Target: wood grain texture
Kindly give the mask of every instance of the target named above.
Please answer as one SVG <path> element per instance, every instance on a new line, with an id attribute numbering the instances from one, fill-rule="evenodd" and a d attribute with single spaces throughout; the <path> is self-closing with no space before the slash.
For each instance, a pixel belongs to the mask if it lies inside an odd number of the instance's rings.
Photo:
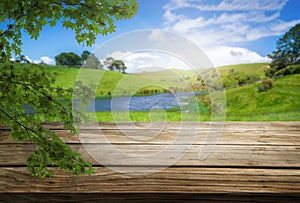
<path id="1" fill-rule="evenodd" d="M 79 137 L 73 135 L 68 131 L 64 131 L 61 123 L 45 123 L 44 125 L 50 128 L 71 147 L 82 154 L 84 158 L 92 162 L 95 168 L 95 173 L 90 176 L 82 175 L 76 176 L 53 167 L 56 176 L 52 178 L 41 179 L 31 176 L 26 170 L 26 157 L 36 148 L 31 142 L 19 143 L 11 139 L 9 128 L 0 125 L 0 192 L 8 199 L 13 196 L 8 193 L 17 192 L 21 197 L 27 193 L 39 194 L 60 193 L 57 197 L 64 197 L 73 198 L 72 193 L 87 193 L 98 194 L 102 197 L 112 201 L 125 200 L 131 201 L 135 199 L 144 202 L 144 198 L 150 200 L 161 200 L 160 195 L 165 195 L 165 202 L 174 202 L 175 198 L 174 194 L 182 194 L 180 203 L 190 198 L 190 202 L 198 200 L 210 200 L 223 201 L 212 194 L 239 194 L 235 196 L 227 196 L 231 201 L 242 200 L 247 201 L 252 198 L 266 202 L 272 202 L 272 197 L 277 195 L 280 200 L 299 199 L 300 189 L 300 122 L 227 122 L 223 124 L 216 124 L 216 128 L 210 129 L 210 123 L 184 123 L 180 127 L 180 123 L 110 123 L 99 123 L 87 126 L 81 128 L 81 133 Z M 132 165 L 136 156 L 132 156 L 132 161 L 124 160 L 111 161 L 109 169 L 105 167 L 88 153 L 84 147 L 88 147 L 100 157 L 104 156 L 108 158 L 116 155 L 116 151 L 105 147 L 110 144 L 114 145 L 118 150 L 138 156 L 151 154 L 166 149 L 171 143 L 176 147 L 167 152 L 171 155 L 177 152 L 177 149 L 186 148 L 182 157 L 171 166 L 156 173 L 150 173 L 146 175 L 129 177 L 125 174 L 121 174 L 112 170 L 113 166 L 131 170 L 135 167 L 141 168 L 145 171 L 149 170 L 150 165 L 147 159 L 139 165 Z M 210 150 L 210 148 L 203 148 L 204 145 L 214 147 L 209 156 L 204 160 L 197 159 L 201 150 Z M 221 133 L 217 143 L 206 140 L 212 136 L 210 132 Z M 79 197 L 80 202 L 84 202 L 84 198 Z M 99 198 L 90 197 L 92 201 Z M 205 196 L 194 196 L 199 193 Z M 173 143 L 177 139 L 181 142 Z M 23 196 L 23 200 L 28 197 Z"/>
<path id="2" fill-rule="evenodd" d="M 70 144 L 81 143 L 103 143 L 107 142 L 114 144 L 122 143 L 135 144 L 171 144 L 176 138 L 180 137 L 181 144 L 191 144 L 190 137 L 195 137 L 192 144 L 202 144 L 210 135 L 208 131 L 184 130 L 179 131 L 170 129 L 162 131 L 156 130 L 139 130 L 141 131 L 124 129 L 120 130 L 112 129 L 102 130 L 81 130 L 80 135 L 72 135 L 69 131 L 61 130 L 54 130 L 63 141 Z M 285 145 L 300 146 L 300 130 L 287 130 L 283 131 L 269 130 L 237 130 L 233 131 L 229 131 L 221 132 L 219 137 L 218 144 L 225 145 L 223 144 L 258 145 Z M 0 144 L 20 143 L 11 139 L 9 130 L 0 130 Z"/>
<path id="3" fill-rule="evenodd" d="M 245 145 L 219 145 L 215 146 L 211 154 L 204 160 L 199 160 L 199 154 L 201 151 L 201 145 L 192 145 L 190 149 L 182 153 L 184 156 L 173 165 L 178 166 L 216 166 L 265 167 L 300 167 L 300 146 L 267 146 Z M 93 153 L 95 158 L 101 161 L 101 157 L 105 155 L 107 161 L 111 156 L 111 162 L 106 162 L 106 165 L 130 166 L 131 165 L 135 166 L 135 158 L 141 156 L 146 156 L 164 150 L 168 145 L 138 145 L 134 144 L 130 145 L 121 145 L 117 146 L 117 150 L 114 148 L 105 148 L 105 145 L 97 144 L 87 144 L 89 151 Z M 26 157 L 35 149 L 34 145 L 28 144 L 11 144 L 7 145 L 2 145 L 0 153 L 0 166 L 15 166 L 26 165 Z M 91 162 L 95 165 L 102 165 L 92 157 L 81 144 L 72 144 L 71 147 L 76 151 L 82 154 L 85 159 Z M 131 159 L 114 159 L 119 155 L 119 150 L 132 155 Z M 158 160 L 154 160 L 151 162 L 145 158 L 138 166 L 146 166 L 159 162 L 160 157 L 157 157 Z M 174 146 L 174 148 L 166 153 L 169 153 L 171 158 L 173 158 L 171 155 L 176 153 L 176 148 L 184 147 L 187 148 L 190 146 Z M 153 164 L 159 166 L 162 164 Z"/>
<path id="4" fill-rule="evenodd" d="M 222 131 L 231 130 L 276 130 L 280 131 L 291 130 L 299 130 L 300 122 L 282 122 L 277 122 L 219 122 L 164 122 L 166 123 L 158 122 L 149 123 L 145 122 L 117 122 L 119 123 L 105 122 L 94 123 L 84 126 L 82 126 L 81 129 L 132 129 L 136 130 L 155 129 L 191 129 L 192 127 L 196 127 L 199 129 L 211 129 L 212 126 L 223 127 Z M 44 126 L 53 130 L 57 129 L 59 130 L 63 129 L 63 124 L 58 122 L 52 122 L 50 123 L 45 123 Z M 0 126 L 1 130 L 9 129 L 8 127 L 4 126 Z"/>
<path id="5" fill-rule="evenodd" d="M 278 202 L 292 202 L 292 203 L 300 201 L 300 195 L 293 193 L 205 193 L 165 193 L 167 192 L 159 193 L 142 193 L 137 193 L 50 193 L 4 193 L 0 194 L 0 202 L 28 203 L 39 202 L 46 202 L 44 203 L 53 202 L 78 202 L 82 203 L 89 202 L 89 203 L 94 202 L 103 202 L 105 203 L 110 202 L 117 203 L 115 202 L 130 203 L 134 202 L 141 203 L 153 203 L 157 202 L 162 203 L 172 203 L 211 202 L 223 203 L 224 202 L 243 202 L 247 203 L 252 202 L 271 203 Z"/>
<path id="6" fill-rule="evenodd" d="M 300 193 L 300 171 L 291 169 L 262 169 L 218 168 L 172 167 L 150 175 L 138 177 L 130 177 L 117 173 L 105 167 L 96 167 L 95 173 L 91 176 L 84 175 L 76 176 L 67 173 L 54 168 L 55 172 L 59 174 L 54 177 L 42 180 L 36 177 L 32 177 L 26 172 L 26 168 L 22 167 L 15 167 L 11 168 L 0 168 L 0 190 L 3 192 L 92 192 L 144 192 L 148 193 L 165 192 L 205 193 L 214 192 L 214 193 L 227 192 L 274 192 L 272 193 L 280 192 L 285 193 L 289 192 Z"/>

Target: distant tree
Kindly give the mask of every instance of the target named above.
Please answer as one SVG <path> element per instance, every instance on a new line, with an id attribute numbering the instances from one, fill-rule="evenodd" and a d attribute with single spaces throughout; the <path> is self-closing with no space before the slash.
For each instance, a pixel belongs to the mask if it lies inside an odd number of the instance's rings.
<path id="1" fill-rule="evenodd" d="M 96 54 L 91 54 L 86 60 L 86 61 L 83 65 L 82 67 L 86 68 L 99 69 L 103 69 L 103 65 L 102 64 L 95 55 Z"/>
<path id="2" fill-rule="evenodd" d="M 300 64 L 297 64 L 288 66 L 287 67 L 276 72 L 275 73 L 274 75 L 275 77 L 276 78 L 288 75 L 295 74 L 300 74 Z"/>
<path id="3" fill-rule="evenodd" d="M 107 60 L 104 61 L 104 65 L 107 66 L 105 67 L 111 71 L 114 71 L 115 69 L 115 67 L 113 66 L 115 59 L 113 57 L 109 57 L 105 59 Z"/>
<path id="4" fill-rule="evenodd" d="M 125 64 L 122 60 L 116 60 L 112 57 L 108 57 L 104 62 L 105 65 L 107 69 L 109 69 L 111 71 L 116 71 L 120 72 L 125 73 L 125 71 L 127 68 Z"/>
<path id="5" fill-rule="evenodd" d="M 83 51 L 81 55 L 82 63 L 83 64 L 85 64 L 87 59 L 88 59 L 91 54 L 89 51 L 85 50 L 86 51 Z"/>
<path id="6" fill-rule="evenodd" d="M 47 64 L 43 61 L 42 61 L 38 64 L 43 65 L 49 65 Z"/>
<path id="7" fill-rule="evenodd" d="M 80 56 L 72 52 L 68 52 L 68 53 L 65 52 L 60 54 L 56 56 L 55 55 L 56 65 L 70 66 L 77 67 L 78 67 L 82 65 L 82 61 Z"/>
<path id="8" fill-rule="evenodd" d="M 117 70 L 119 72 L 125 73 L 125 70 L 128 68 L 124 65 L 126 64 L 121 60 L 115 60 L 112 65 L 116 71 Z"/>
<path id="9" fill-rule="evenodd" d="M 290 65 L 292 65 L 300 63 L 300 24 L 298 24 L 293 27 L 286 33 L 285 33 L 283 37 L 278 40 L 276 46 L 277 44 L 276 49 L 272 54 L 268 55 L 268 57 L 273 60 L 272 61 L 270 65 L 270 69 L 267 69 L 265 73 L 266 75 L 267 76 L 272 77 L 279 71 Z"/>
<path id="10" fill-rule="evenodd" d="M 19 55 L 21 56 L 17 57 L 15 61 L 21 63 L 30 63 L 30 62 L 25 55 Z"/>

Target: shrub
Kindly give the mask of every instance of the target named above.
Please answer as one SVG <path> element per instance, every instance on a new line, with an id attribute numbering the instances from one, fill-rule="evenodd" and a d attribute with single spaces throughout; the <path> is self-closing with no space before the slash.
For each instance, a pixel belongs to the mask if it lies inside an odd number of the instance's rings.
<path id="1" fill-rule="evenodd" d="M 293 74 L 300 74 L 300 65 L 295 65 L 294 68 L 294 70 Z"/>
<path id="2" fill-rule="evenodd" d="M 225 88 L 234 87 L 238 85 L 238 82 L 236 80 L 227 78 L 222 78 L 222 81 Z"/>
<path id="3" fill-rule="evenodd" d="M 259 75 L 255 74 L 248 74 L 244 77 L 246 77 L 247 83 L 252 83 L 260 80 L 261 79 Z"/>
<path id="4" fill-rule="evenodd" d="M 282 75 L 283 76 L 294 74 L 299 74 L 300 72 L 300 65 L 291 65 L 293 66 L 288 66 L 285 68 L 278 71 L 274 74 L 276 76 L 274 77 Z"/>
<path id="5" fill-rule="evenodd" d="M 202 103 L 205 107 L 210 108 L 211 103 L 210 96 L 209 94 L 207 94 L 203 95 L 197 96 L 197 101 Z"/>
<path id="6" fill-rule="evenodd" d="M 263 81 L 263 85 L 268 88 L 271 89 L 274 87 L 274 83 L 272 79 L 267 79 Z"/>
<path id="7" fill-rule="evenodd" d="M 262 84 L 263 85 L 258 86 L 258 92 L 262 92 L 270 90 L 274 87 L 274 83 L 272 79 L 267 79 L 263 81 Z"/>
<path id="8" fill-rule="evenodd" d="M 238 80 L 238 84 L 241 86 L 245 85 L 247 82 L 247 78 L 244 76 L 240 77 L 238 77 L 237 80 Z"/>

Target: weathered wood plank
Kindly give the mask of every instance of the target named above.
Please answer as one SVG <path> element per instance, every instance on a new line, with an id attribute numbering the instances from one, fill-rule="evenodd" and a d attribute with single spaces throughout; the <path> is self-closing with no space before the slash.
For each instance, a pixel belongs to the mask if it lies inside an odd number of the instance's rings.
<path id="1" fill-rule="evenodd" d="M 84 158 L 92 162 L 95 167 L 95 174 L 88 176 L 76 176 L 52 167 L 56 174 L 55 178 L 47 178 L 43 180 L 31 176 L 26 170 L 26 158 L 36 147 L 30 143 L 21 144 L 11 140 L 9 129 L 5 127 L 0 127 L 0 192 L 51 192 L 75 193 L 93 192 L 103 194 L 113 194 L 146 193 L 150 194 L 165 193 L 203 194 L 210 193 L 236 193 L 249 194 L 253 193 L 286 194 L 300 194 L 300 122 L 226 122 L 223 130 L 217 129 L 222 133 L 216 147 L 212 142 L 203 149 L 210 151 L 210 147 L 214 147 L 210 155 L 204 160 L 198 159 L 204 141 L 210 129 L 210 122 L 202 123 L 186 123 L 180 127 L 180 123 L 139 123 L 121 123 L 117 125 L 113 123 L 98 123 L 105 137 L 99 138 L 98 127 L 92 125 L 81 129 L 84 141 L 62 129 L 61 123 L 44 124 L 52 129 L 75 150 L 82 154 Z M 143 161 L 136 164 L 135 160 L 136 156 L 149 155 L 165 149 L 177 136 L 178 130 L 182 130 L 179 143 L 167 153 L 172 161 L 172 156 L 181 148 L 187 148 L 183 152 L 184 156 L 170 167 L 153 174 L 151 173 L 153 166 L 146 156 Z M 116 169 L 121 167 L 123 172 L 141 169 L 145 171 L 149 170 L 150 174 L 143 176 L 128 177 L 103 166 L 87 153 L 81 142 L 95 152 L 100 158 L 104 157 L 112 161 L 104 165 Z M 119 149 L 134 156 L 128 159 L 114 159 Z M 197 130 L 196 140 L 191 144 L 189 138 L 194 135 Z M 115 146 L 115 149 L 107 148 L 107 141 Z M 161 157 L 157 157 L 154 165 L 159 166 Z"/>
<path id="2" fill-rule="evenodd" d="M 213 166 L 256 167 L 300 167 L 300 146 L 278 146 L 234 145 L 217 145 L 205 160 L 199 160 L 199 154 L 201 149 L 201 145 L 192 145 L 189 150 L 183 151 L 182 155 L 185 155 L 173 165 L 180 166 Z M 87 144 L 86 147 L 97 156 L 98 160 L 105 160 L 106 165 L 126 166 L 135 165 L 137 157 L 150 155 L 163 150 L 168 146 L 164 145 L 139 145 L 135 144 L 127 145 L 117 145 L 117 148 L 106 148 L 108 145 L 98 144 Z M 34 145 L 28 144 L 10 144 L 6 145 L 1 145 L 0 156 L 0 166 L 17 166 L 26 164 L 26 157 L 34 150 Z M 162 162 L 160 161 L 161 157 L 155 157 L 150 161 L 146 158 L 139 160 L 138 165 L 142 166 L 167 164 L 168 161 L 173 162 L 174 157 L 172 155 L 176 154 L 176 150 L 187 146 L 176 146 L 171 150 L 165 153 L 171 157 Z M 76 151 L 82 154 L 85 159 L 91 161 L 95 166 L 100 164 L 92 158 L 81 144 L 71 144 L 70 146 Z M 119 157 L 118 153 L 119 153 L 118 149 L 131 155 L 133 156 L 125 159 L 121 158 L 117 159 L 114 157 Z"/>
<path id="3" fill-rule="evenodd" d="M 133 192 L 147 192 L 151 193 L 162 192 L 201 193 L 217 193 L 228 192 L 233 193 L 248 192 L 256 192 L 267 193 L 271 192 L 290 193 L 300 193 L 300 171 L 291 169 L 243 169 L 221 168 L 175 168 L 171 167 L 156 173 L 140 177 L 127 177 L 103 167 L 97 167 L 94 174 L 90 176 L 74 176 L 69 173 L 54 169 L 56 176 L 52 178 L 47 178 L 43 180 L 36 177 L 31 177 L 24 167 L 17 167 L 13 168 L 0 168 L 0 191 L 5 192 L 83 192 L 98 192 L 109 193 L 116 192 L 120 193 L 124 192 L 128 193 Z"/>
<path id="4" fill-rule="evenodd" d="M 80 137 L 72 134 L 68 131 L 62 130 L 54 130 L 63 141 L 70 144 L 79 143 L 106 143 L 107 141 L 113 144 L 121 143 L 152 144 L 171 144 L 179 135 L 183 144 L 187 144 L 191 143 L 191 137 L 195 137 L 194 144 L 202 144 L 209 135 L 207 131 L 202 131 L 184 130 L 180 131 L 169 129 L 164 131 L 154 130 L 134 131 L 136 130 L 110 130 L 81 130 Z M 284 131 L 268 130 L 238 130 L 234 131 L 226 131 L 221 133 L 217 144 L 231 144 L 238 145 L 236 144 L 247 145 L 294 145 L 292 146 L 300 145 L 300 130 L 288 130 Z M 11 139 L 9 130 L 2 130 L 0 133 L 0 144 L 13 143 L 19 143 L 16 141 Z"/>
<path id="5" fill-rule="evenodd" d="M 98 202 L 96 203 L 102 202 L 106 203 L 110 202 L 117 203 L 115 202 L 130 203 L 134 202 L 137 203 L 153 203 L 157 202 L 162 203 L 186 203 L 197 202 L 195 203 L 204 202 L 231 202 L 243 202 L 247 203 L 252 202 L 266 203 L 283 202 L 300 202 L 300 194 L 296 193 L 263 193 L 259 192 L 251 193 L 181 193 L 168 193 L 164 192 L 156 193 L 149 193 L 133 192 L 131 193 L 49 193 L 0 193 L 0 202 L 28 203 L 37 202 Z"/>
<path id="6" fill-rule="evenodd" d="M 195 129 L 195 127 L 202 130 L 211 129 L 212 122 L 151 122 L 153 123 L 145 122 L 120 122 L 116 123 L 110 122 L 98 122 L 100 123 L 95 123 L 82 127 L 82 129 L 131 129 L 135 130 L 156 129 Z M 243 129 L 241 130 L 277 130 L 281 131 L 290 130 L 299 130 L 300 126 L 300 122 L 294 121 L 296 122 L 283 122 L 279 121 L 277 122 L 218 122 L 214 122 L 213 126 L 220 128 L 225 127 L 221 130 L 228 131 Z M 50 123 L 45 123 L 44 126 L 54 130 L 59 129 L 57 130 L 64 129 L 62 123 L 56 122 L 52 122 Z M 5 126 L 0 126 L 0 130 L 10 129 Z"/>

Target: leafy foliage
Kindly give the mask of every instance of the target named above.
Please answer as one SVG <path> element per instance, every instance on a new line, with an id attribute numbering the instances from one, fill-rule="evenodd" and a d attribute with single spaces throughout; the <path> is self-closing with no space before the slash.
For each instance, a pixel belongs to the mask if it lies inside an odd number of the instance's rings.
<path id="1" fill-rule="evenodd" d="M 90 174 L 93 170 L 90 163 L 82 159 L 81 155 L 75 152 L 59 139 L 60 138 L 41 123 L 47 121 L 59 121 L 63 122 L 65 129 L 68 129 L 75 133 L 79 132 L 73 122 L 80 123 L 88 118 L 75 111 L 75 115 L 72 115 L 72 103 L 71 99 L 72 91 L 78 91 L 80 95 L 87 95 L 91 94 L 91 90 L 82 84 L 77 85 L 78 89 L 72 90 L 54 86 L 55 80 L 55 74 L 48 72 L 36 65 L 31 64 L 30 68 L 26 68 L 16 70 L 15 64 L 9 60 L 14 55 L 21 55 L 22 35 L 25 31 L 32 39 L 37 39 L 43 27 L 47 25 L 55 26 L 57 21 L 61 20 L 63 27 L 74 30 L 77 42 L 86 45 L 92 45 L 98 34 L 104 35 L 113 32 L 115 29 L 114 21 L 132 17 L 137 12 L 137 2 L 134 0 L 91 0 L 84 1 L 78 0 L 60 0 L 56 1 L 50 0 L 41 1 L 37 0 L 1 0 L 0 5 L 0 96 L 1 101 L 0 106 L 0 124 L 9 126 L 11 129 L 12 138 L 21 142 L 29 140 L 36 144 L 36 149 L 28 158 L 27 162 L 29 171 L 35 176 L 45 177 L 54 173 L 47 168 L 48 164 L 53 165 L 65 170 L 71 171 L 75 174 L 86 173 Z M 81 101 L 85 104 L 89 101 Z"/>
<path id="2" fill-rule="evenodd" d="M 30 62 L 26 57 L 25 55 L 19 55 L 21 56 L 17 57 L 15 61 L 21 63 L 30 63 Z"/>
<path id="3" fill-rule="evenodd" d="M 294 74 L 300 74 L 300 64 L 298 64 L 294 65 L 288 66 L 274 73 L 275 78 L 276 77 L 278 77 Z"/>
<path id="4" fill-rule="evenodd" d="M 81 57 L 81 58 L 83 62 L 84 65 L 87 59 L 88 59 L 91 54 L 89 51 L 86 50 L 82 52 Z"/>
<path id="5" fill-rule="evenodd" d="M 55 73 L 43 71 L 40 66 L 32 64 L 30 68 L 26 67 L 21 69 L 16 69 L 13 64 L 2 64 L 0 75 L 0 95 L 1 103 L 0 110 L 1 124 L 8 125 L 11 127 L 11 134 L 13 139 L 19 141 L 25 141 L 30 140 L 37 145 L 37 149 L 28 157 L 27 163 L 29 167 L 29 171 L 34 175 L 42 177 L 53 174 L 47 167 L 48 163 L 55 165 L 62 169 L 73 171 L 76 175 L 82 172 L 92 173 L 92 165 L 81 158 L 80 154 L 73 152 L 71 148 L 61 141 L 56 134 L 42 125 L 42 121 L 63 121 L 65 129 L 68 129 L 77 134 L 77 130 L 73 124 L 74 119 L 84 119 L 82 114 L 72 115 L 72 102 L 71 98 L 73 90 L 71 89 L 66 90 L 59 87 L 53 87 L 55 80 Z"/>
<path id="6" fill-rule="evenodd" d="M 107 69 L 109 69 L 111 71 L 116 71 L 120 72 L 125 73 L 125 71 L 127 68 L 125 64 L 122 60 L 119 59 L 117 60 L 112 57 L 107 57 L 105 61 L 104 62 L 105 65 Z"/>
<path id="7" fill-rule="evenodd" d="M 258 86 L 258 92 L 262 92 L 271 90 L 274 86 L 274 83 L 272 79 L 267 79 L 262 81 L 262 85 Z"/>
<path id="8" fill-rule="evenodd" d="M 223 77 L 222 80 L 223 84 L 225 88 L 229 88 L 238 86 L 238 81 L 232 78 Z"/>
<path id="9" fill-rule="evenodd" d="M 76 67 L 80 67 L 82 65 L 82 61 L 81 57 L 76 54 L 72 52 L 67 52 L 69 53 L 64 52 L 56 56 L 55 57 L 56 65 L 62 65 Z"/>
<path id="10" fill-rule="evenodd" d="M 242 73 L 230 71 L 228 75 L 224 77 L 222 77 L 222 80 L 225 88 L 231 88 L 248 84 L 251 84 L 256 82 L 260 80 L 261 79 L 259 75 L 255 73 Z M 234 70 L 233 68 L 232 70 Z"/>
<path id="11" fill-rule="evenodd" d="M 88 68 L 97 69 L 103 69 L 103 66 L 99 60 L 95 55 L 96 54 L 92 54 L 88 51 L 83 51 L 80 57 L 79 55 L 78 55 L 72 52 L 68 52 L 68 53 L 65 52 L 61 53 L 55 57 L 56 63 L 57 66 L 61 66 L 78 67 Z"/>
<path id="12" fill-rule="evenodd" d="M 85 68 L 99 69 L 103 69 L 103 65 L 102 64 L 99 60 L 95 55 L 96 54 L 90 54 L 88 58 L 85 61 L 82 67 Z"/>
<path id="13" fill-rule="evenodd" d="M 22 29 L 33 39 L 37 39 L 42 29 L 46 25 L 55 26 L 57 21 L 61 20 L 64 27 L 75 31 L 76 40 L 84 45 L 92 45 L 94 42 L 98 34 L 104 35 L 115 31 L 114 21 L 132 17 L 137 12 L 137 4 L 135 0 L 107 0 L 103 1 L 93 0 L 84 1 L 78 0 L 61 0 L 57 1 L 49 0 L 42 1 L 34 0 L 2 0 L 0 3 L 0 18 L 1 28 L 6 26 L 6 29 L 0 29 L 0 48 L 1 52 L 0 54 L 2 61 L 8 61 L 10 58 L 13 51 L 17 55 L 21 55 L 21 45 Z"/>
<path id="14" fill-rule="evenodd" d="M 243 75 L 237 78 L 239 86 L 240 85 L 250 84 L 260 80 L 261 78 L 260 79 L 259 75 L 255 74 L 247 74 Z"/>
<path id="15" fill-rule="evenodd" d="M 119 72 L 125 73 L 125 70 L 128 68 L 124 65 L 126 64 L 121 60 L 115 60 L 112 65 L 116 71 L 117 70 Z"/>
<path id="16" fill-rule="evenodd" d="M 293 27 L 286 33 L 285 33 L 283 37 L 278 40 L 277 43 L 276 50 L 270 55 L 267 56 L 272 59 L 271 65 L 270 63 L 271 68 L 266 71 L 266 76 L 271 77 L 275 76 L 277 72 L 281 70 L 290 65 L 292 65 L 300 63 L 300 24 L 298 24 Z"/>
<path id="17" fill-rule="evenodd" d="M 107 69 L 111 70 L 109 71 L 114 71 L 115 70 L 115 66 L 114 68 L 113 64 L 115 61 L 116 60 L 112 57 L 110 57 L 106 58 L 106 60 L 104 62 L 105 65 Z"/>

